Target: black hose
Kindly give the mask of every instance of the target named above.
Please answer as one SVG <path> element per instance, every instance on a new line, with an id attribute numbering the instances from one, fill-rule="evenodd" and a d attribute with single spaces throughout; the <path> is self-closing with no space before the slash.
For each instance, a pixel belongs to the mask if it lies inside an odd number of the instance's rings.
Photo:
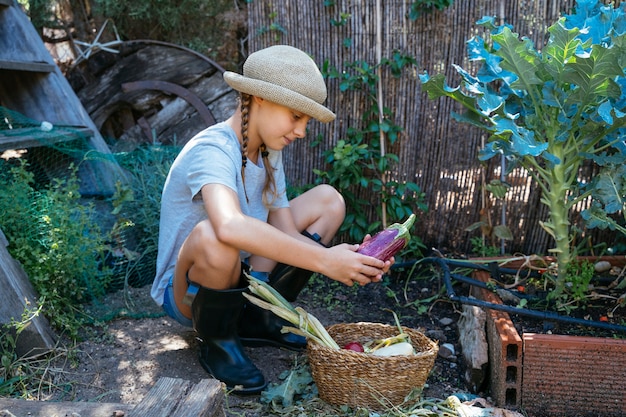
<path id="1" fill-rule="evenodd" d="M 457 301 L 465 304 L 502 311 L 512 314 L 522 315 L 549 321 L 555 321 L 591 327 L 618 332 L 626 332 L 626 326 L 592 320 L 588 320 L 565 316 L 552 312 L 534 310 L 489 302 L 470 297 L 460 296 L 455 293 L 452 283 L 452 277 L 456 280 L 464 283 L 482 288 L 489 288 L 485 282 L 458 274 L 451 274 L 449 266 L 461 267 L 488 271 L 493 274 L 509 273 L 517 273 L 518 270 L 510 269 L 498 268 L 495 263 L 491 266 L 482 265 L 464 261 L 458 261 L 437 257 L 432 257 L 408 262 L 400 263 L 393 266 L 397 268 L 412 266 L 422 262 L 437 264 L 443 272 L 443 277 L 447 295 L 452 301 Z M 531 271 L 529 277 L 537 272 Z"/>

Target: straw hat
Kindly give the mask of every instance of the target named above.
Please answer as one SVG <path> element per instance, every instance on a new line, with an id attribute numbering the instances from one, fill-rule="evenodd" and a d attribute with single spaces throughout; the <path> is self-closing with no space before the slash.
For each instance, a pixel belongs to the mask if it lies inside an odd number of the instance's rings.
<path id="1" fill-rule="evenodd" d="M 321 104 L 326 100 L 327 94 L 326 86 L 322 76 L 315 62 L 304 52 L 296 48 L 285 45 L 275 45 L 250 54 L 243 66 L 243 75 L 232 72 L 226 71 L 223 76 L 226 83 L 236 90 L 248 94 L 260 97 L 301 112 L 322 122 L 329 122 L 335 119 L 335 114 Z"/>

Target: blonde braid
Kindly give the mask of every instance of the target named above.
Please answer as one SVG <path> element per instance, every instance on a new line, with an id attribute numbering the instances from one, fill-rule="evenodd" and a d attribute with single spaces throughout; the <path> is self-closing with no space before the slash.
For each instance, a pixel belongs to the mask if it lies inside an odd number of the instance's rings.
<path id="1" fill-rule="evenodd" d="M 266 178 L 263 190 L 263 204 L 269 207 L 279 196 L 276 187 L 275 179 L 274 174 L 274 169 L 270 163 L 269 158 L 269 153 L 264 143 L 260 149 L 262 158 L 266 173 Z M 271 199 L 268 199 L 268 196 L 271 196 Z"/>
<path id="2" fill-rule="evenodd" d="M 262 144 L 259 150 L 261 155 L 266 173 L 266 177 L 263 189 L 263 204 L 268 207 L 278 198 L 274 174 L 274 169 L 269 160 L 269 153 L 265 144 Z M 241 120 L 242 124 L 241 128 L 242 136 L 242 143 L 241 147 L 242 157 L 242 179 L 244 182 L 244 191 L 246 195 L 246 199 L 248 202 L 248 197 L 245 188 L 245 169 L 248 159 L 248 135 L 249 111 L 251 100 L 251 95 L 243 93 L 241 93 Z M 271 199 L 267 197 L 271 195 Z"/>
<path id="3" fill-rule="evenodd" d="M 241 108 L 241 123 L 242 143 L 241 147 L 242 159 L 242 165 L 241 172 L 244 191 L 246 201 L 250 201 L 248 199 L 247 192 L 245 186 L 245 169 L 247 164 L 248 156 L 248 132 L 249 110 L 250 105 L 251 101 L 251 96 L 245 93 L 241 93 L 240 102 L 241 100 L 240 110 Z"/>

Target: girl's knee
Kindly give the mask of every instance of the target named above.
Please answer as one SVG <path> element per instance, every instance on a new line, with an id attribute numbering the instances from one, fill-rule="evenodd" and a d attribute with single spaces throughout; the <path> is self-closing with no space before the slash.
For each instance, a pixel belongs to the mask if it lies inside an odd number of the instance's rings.
<path id="1" fill-rule="evenodd" d="M 233 265 L 238 265 L 239 261 L 239 249 L 225 245 L 221 243 L 212 229 L 208 221 L 202 221 L 196 225 L 182 247 L 180 257 L 187 258 L 197 269 L 209 271 L 219 269 L 227 270 L 231 269 Z"/>
<path id="2" fill-rule="evenodd" d="M 215 232 L 211 225 L 211 223 L 207 220 L 203 220 L 198 223 L 192 230 L 191 234 L 194 235 L 195 233 L 195 238 L 201 241 L 208 243 L 214 243 L 218 240 Z"/>
<path id="3" fill-rule="evenodd" d="M 336 211 L 345 212 L 345 201 L 343 197 L 335 188 L 330 185 L 326 184 L 323 184 L 316 186 L 318 193 L 318 198 L 324 202 L 324 206 L 331 210 Z"/>

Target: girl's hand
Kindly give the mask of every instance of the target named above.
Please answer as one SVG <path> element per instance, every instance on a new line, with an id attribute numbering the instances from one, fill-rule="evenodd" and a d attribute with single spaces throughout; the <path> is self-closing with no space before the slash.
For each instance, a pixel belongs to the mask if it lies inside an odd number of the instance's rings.
<path id="1" fill-rule="evenodd" d="M 384 262 L 373 257 L 357 253 L 358 245 L 344 243 L 332 247 L 328 249 L 328 255 L 322 273 L 332 279 L 352 287 L 356 283 L 360 285 L 365 285 L 372 282 L 377 282 L 381 280 L 384 273 L 388 270 L 392 263 L 390 261 Z"/>
<path id="2" fill-rule="evenodd" d="M 385 262 L 385 266 L 383 268 L 384 273 L 388 273 L 391 267 L 395 262 L 395 257 L 391 257 L 388 261 Z M 370 234 L 366 234 L 364 238 L 362 243 L 364 243 L 369 240 L 370 240 L 372 236 Z"/>

